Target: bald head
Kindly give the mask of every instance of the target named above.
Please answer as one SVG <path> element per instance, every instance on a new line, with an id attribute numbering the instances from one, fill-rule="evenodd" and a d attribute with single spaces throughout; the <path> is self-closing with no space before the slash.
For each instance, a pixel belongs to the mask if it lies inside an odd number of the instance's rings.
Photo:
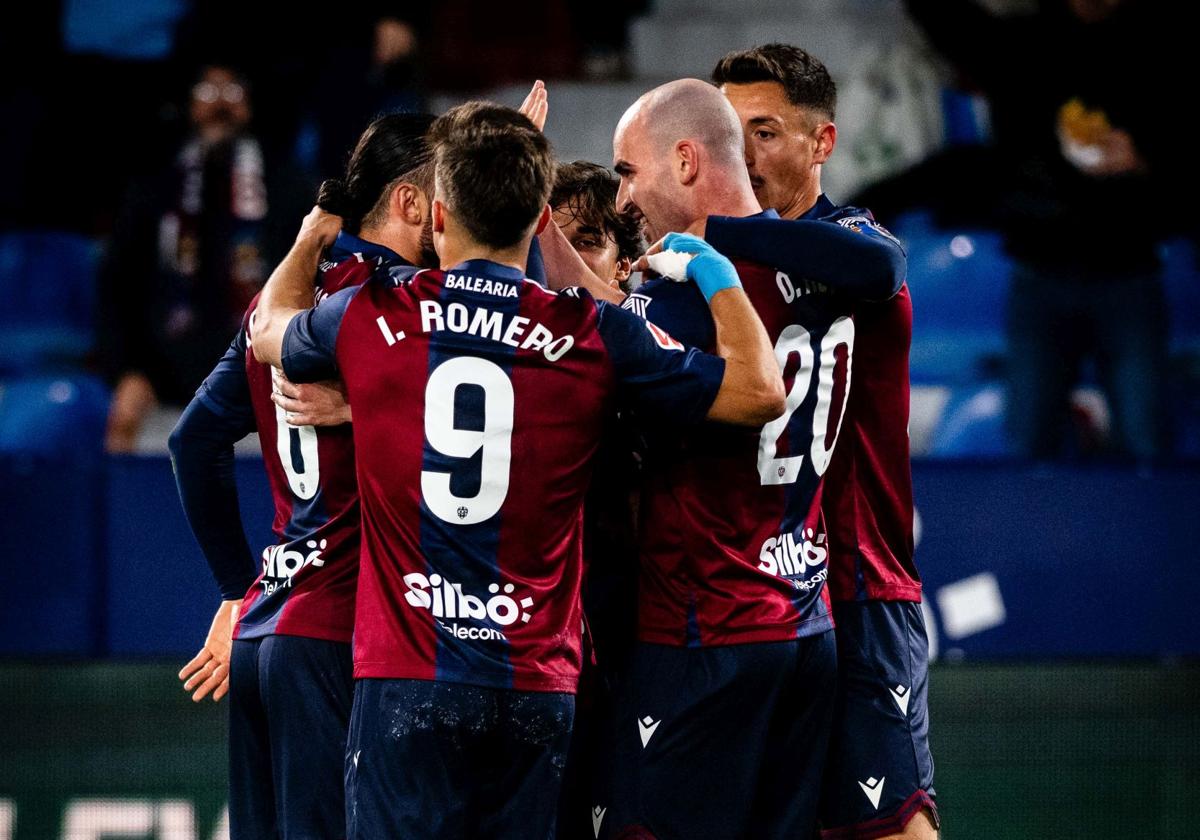
<path id="1" fill-rule="evenodd" d="M 724 95 L 709 83 L 696 79 L 681 79 L 657 87 L 643 95 L 626 111 L 617 127 L 618 134 L 625 130 L 644 130 L 659 153 L 682 140 L 692 140 L 703 146 L 717 165 L 744 166 L 744 140 L 738 116 Z"/>

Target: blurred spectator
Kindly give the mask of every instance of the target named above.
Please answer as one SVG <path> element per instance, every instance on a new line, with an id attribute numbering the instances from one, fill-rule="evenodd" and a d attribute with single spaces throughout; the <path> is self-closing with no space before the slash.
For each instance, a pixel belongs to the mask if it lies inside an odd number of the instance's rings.
<path id="1" fill-rule="evenodd" d="M 317 133 L 317 171 L 324 177 L 335 175 L 344 169 L 347 151 L 353 148 L 364 127 L 377 116 L 396 112 L 422 112 L 427 109 L 421 60 L 421 38 L 416 21 L 387 14 L 356 28 L 343 46 L 328 51 L 313 107 Z"/>
<path id="2" fill-rule="evenodd" d="M 308 203 L 298 182 L 272 169 L 250 127 L 252 113 L 249 89 L 243 77 L 227 66 L 208 66 L 199 74 L 190 92 L 189 117 L 191 131 L 168 169 L 131 187 L 116 225 L 100 281 L 102 359 L 115 383 L 106 441 L 110 452 L 131 452 L 146 414 L 158 403 L 184 405 L 236 333 L 243 312 L 291 241 L 290 235 Z"/>
<path id="3" fill-rule="evenodd" d="M 1194 154 L 1183 146 L 1184 133 L 1172 113 L 1172 80 L 1186 77 L 1177 67 L 1186 53 L 1176 33 L 1181 25 L 1162 3 L 1113 0 L 1060 0 L 1044 3 L 1034 15 L 995 17 L 968 0 L 907 0 L 909 9 L 933 42 L 990 97 L 998 161 L 993 171 L 973 170 L 958 188 L 995 198 L 995 213 L 1017 267 L 1008 315 L 1010 352 L 1009 424 L 1020 454 L 1040 458 L 1059 456 L 1068 422 L 1068 394 L 1086 358 L 1093 358 L 1114 411 L 1114 451 L 1148 461 L 1163 454 L 1167 446 L 1165 383 L 1168 320 L 1159 273 L 1158 243 L 1177 226 L 1187 226 L 1179 202 L 1166 203 L 1168 192 L 1189 201 L 1195 172 Z"/>

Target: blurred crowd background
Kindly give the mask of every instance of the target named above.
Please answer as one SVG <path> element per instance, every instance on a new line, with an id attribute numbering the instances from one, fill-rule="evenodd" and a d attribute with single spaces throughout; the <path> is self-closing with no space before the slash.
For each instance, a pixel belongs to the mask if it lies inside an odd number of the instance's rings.
<path id="1" fill-rule="evenodd" d="M 180 410 L 230 341 L 246 306 L 290 244 L 322 178 L 340 173 L 350 146 L 374 114 L 402 108 L 435 111 L 478 96 L 518 106 L 536 78 L 549 86 L 548 134 L 560 159 L 611 163 L 611 133 L 624 109 L 649 87 L 677 77 L 707 77 L 726 51 L 777 41 L 798 44 L 824 61 L 839 86 L 838 143 L 822 180 L 835 203 L 865 205 L 905 243 L 914 313 L 911 428 L 918 551 L 934 669 L 930 691 L 939 801 L 949 839 L 1186 837 L 1200 819 L 1200 667 L 1194 594 L 1200 587 L 1200 224 L 1196 221 L 1197 154 L 1188 128 L 1191 34 L 1179 6 L 1160 0 L 580 0 L 292 3 L 258 0 L 48 0 L 10 9 L 0 36 L 0 631 L 0 840 L 115 837 L 226 838 L 223 708 L 190 704 L 174 676 L 202 640 L 218 596 L 179 507 L 165 444 Z M 246 440 L 236 467 L 244 522 L 255 553 L 270 542 L 271 509 L 256 440 Z"/>
<path id="2" fill-rule="evenodd" d="M 801 44 L 826 62 L 840 87 L 838 145 L 823 182 L 835 202 L 865 204 L 906 243 L 915 313 L 912 440 L 916 456 L 977 459 L 1122 460 L 1146 466 L 1200 455 L 1200 305 L 1193 196 L 1198 163 L 1186 126 L 1184 32 L 1167 3 L 1112 0 L 820 0 L 731 4 L 708 0 L 619 0 L 603 4 L 556 0 L 507 4 L 452 0 L 431 4 L 343 2 L 329 15 L 270 0 L 61 0 L 24 9 L 29 20 L 3 30 L 0 165 L 0 451 L 162 452 L 174 417 L 222 351 L 249 301 L 287 248 L 321 178 L 339 173 L 351 144 L 372 116 L 391 110 L 434 110 L 477 95 L 517 105 L 534 78 L 546 79 L 551 94 L 548 132 L 561 158 L 610 162 L 611 131 L 624 107 L 646 88 L 668 78 L 707 75 L 724 51 L 776 40 Z"/>

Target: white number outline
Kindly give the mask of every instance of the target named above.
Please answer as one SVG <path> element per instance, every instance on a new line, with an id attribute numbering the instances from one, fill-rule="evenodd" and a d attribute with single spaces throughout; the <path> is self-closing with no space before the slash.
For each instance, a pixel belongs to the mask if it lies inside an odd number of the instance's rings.
<path id="1" fill-rule="evenodd" d="M 472 497 L 458 497 L 450 490 L 451 472 L 423 470 L 421 474 L 422 495 L 429 510 L 447 523 L 467 525 L 484 522 L 499 512 L 505 502 L 510 484 L 511 442 L 514 422 L 515 396 L 510 376 L 497 364 L 479 357 L 461 356 L 444 361 L 428 377 L 425 396 L 425 438 L 431 447 L 443 455 L 463 459 L 471 458 L 482 449 L 479 491 Z M 484 391 L 484 427 L 482 431 L 460 429 L 454 426 L 455 395 L 461 385 L 477 385 Z"/>
<path id="2" fill-rule="evenodd" d="M 821 477 L 828 467 L 841 427 L 849 394 L 854 340 L 854 322 L 849 316 L 841 316 L 832 323 L 821 342 L 819 359 L 815 358 L 809 331 L 800 325 L 790 325 L 781 332 L 774 349 L 781 370 L 785 369 L 792 354 L 800 354 L 800 363 L 786 398 L 785 411 L 781 416 L 762 426 L 757 463 L 761 485 L 766 486 L 792 484 L 797 480 L 804 461 L 804 454 L 777 457 L 779 439 L 787 429 L 793 415 L 804 402 L 811 387 L 815 368 L 817 375 L 817 404 L 813 412 L 812 437 L 809 453 L 816 476 Z M 836 364 L 836 348 L 841 345 L 847 346 L 846 380 L 838 422 L 833 441 L 827 448 L 825 444 Z"/>

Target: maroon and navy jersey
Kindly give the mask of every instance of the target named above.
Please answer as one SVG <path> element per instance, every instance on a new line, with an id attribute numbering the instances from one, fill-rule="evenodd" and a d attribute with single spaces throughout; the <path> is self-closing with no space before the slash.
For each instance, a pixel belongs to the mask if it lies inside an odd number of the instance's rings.
<path id="1" fill-rule="evenodd" d="M 905 282 L 906 260 L 901 244 L 864 208 L 836 205 L 822 194 L 812 208 L 797 220 L 768 222 L 714 217 L 708 221 L 709 242 L 725 252 L 751 259 L 769 258 L 781 270 L 795 277 L 819 277 L 828 285 L 853 295 L 855 324 L 854 387 L 848 399 L 840 440 L 825 478 L 822 505 L 829 532 L 829 589 L 832 600 L 920 600 L 920 581 L 913 563 L 913 500 L 909 451 L 909 355 L 912 331 L 912 304 Z"/>
<path id="2" fill-rule="evenodd" d="M 907 286 L 888 302 L 860 303 L 855 307 L 856 339 L 854 355 L 855 386 L 849 397 L 838 445 L 827 473 L 822 503 L 829 532 L 830 556 L 829 592 L 833 601 L 868 600 L 921 601 L 921 582 L 914 564 L 913 501 L 908 428 L 910 401 L 909 358 L 912 330 L 912 305 Z"/>
<path id="3" fill-rule="evenodd" d="M 352 638 L 359 552 L 359 508 L 352 433 L 349 425 L 335 427 L 289 426 L 282 410 L 271 401 L 273 368 L 255 361 L 246 336 L 257 302 L 256 297 L 246 314 L 242 328 L 226 357 L 243 368 L 251 407 L 258 432 L 275 510 L 273 530 L 279 542 L 263 549 L 261 572 L 244 597 L 234 637 L 246 640 L 279 633 L 346 642 Z M 342 233 L 319 268 L 317 298 L 364 283 L 379 264 L 401 262 L 389 249 Z"/>
<path id="4" fill-rule="evenodd" d="M 298 382 L 341 376 L 356 414 L 353 426 L 362 508 L 362 553 L 354 641 L 355 677 L 437 680 L 519 690 L 575 692 L 581 656 L 582 505 L 603 423 L 620 397 L 644 414 L 686 427 L 704 417 L 719 389 L 725 362 L 679 344 L 653 325 L 583 294 L 554 294 L 523 278 L 520 271 L 486 261 L 470 261 L 447 271 L 384 271 L 358 289 L 343 291 L 293 319 L 285 335 L 282 362 L 288 378 Z"/>
<path id="5" fill-rule="evenodd" d="M 820 507 L 821 484 L 837 439 L 849 390 L 855 330 L 848 299 L 817 283 L 793 278 L 771 266 L 734 259 L 741 281 L 775 348 L 787 393 L 785 413 L 760 429 L 751 430 L 710 423 L 683 435 L 652 437 L 644 467 L 641 550 L 642 572 L 639 605 L 639 636 L 643 641 L 678 646 L 702 646 L 785 640 L 821 633 L 833 627 L 824 584 L 828 573 L 828 542 Z M 692 346 L 710 350 L 715 344 L 714 324 L 701 294 L 692 286 L 658 278 L 643 285 L 625 304 Z"/>

